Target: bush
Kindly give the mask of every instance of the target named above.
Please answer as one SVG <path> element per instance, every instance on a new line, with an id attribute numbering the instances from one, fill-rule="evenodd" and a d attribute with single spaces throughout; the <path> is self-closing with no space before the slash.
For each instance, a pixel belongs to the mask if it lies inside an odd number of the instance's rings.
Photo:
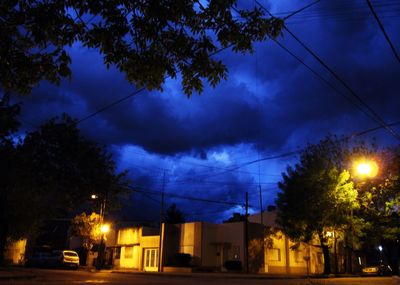
<path id="1" fill-rule="evenodd" d="M 227 270 L 234 271 L 239 271 L 243 268 L 242 267 L 241 261 L 237 260 L 229 260 L 225 262 L 225 267 Z"/>
<path id="2" fill-rule="evenodd" d="M 174 254 L 173 261 L 173 266 L 184 267 L 189 267 L 190 265 L 191 260 L 191 256 L 190 254 L 180 253 L 176 253 L 178 254 Z"/>

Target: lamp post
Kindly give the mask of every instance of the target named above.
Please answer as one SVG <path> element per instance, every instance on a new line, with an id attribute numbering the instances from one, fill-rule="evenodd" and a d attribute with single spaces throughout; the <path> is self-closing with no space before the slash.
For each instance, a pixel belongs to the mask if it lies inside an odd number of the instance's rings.
<path id="1" fill-rule="evenodd" d="M 101 202 L 100 207 L 100 214 L 99 212 L 101 219 L 100 223 L 102 224 L 104 220 L 105 213 L 106 207 L 106 195 L 105 195 Z M 91 200 L 92 198 L 94 200 L 99 199 L 99 195 L 95 194 L 91 194 Z"/>
<path id="2" fill-rule="evenodd" d="M 382 265 L 383 261 L 383 255 L 382 254 L 383 248 L 380 244 L 378 247 L 380 254 L 380 262 Z"/>
<path id="3" fill-rule="evenodd" d="M 370 178 L 374 178 L 378 174 L 379 168 L 377 163 L 373 160 L 364 158 L 355 162 L 353 165 L 353 167 L 355 176 L 362 180 Z M 351 235 L 349 249 L 348 260 L 348 264 L 347 268 L 349 272 L 349 274 L 352 270 L 353 245 L 354 239 L 353 216 L 353 208 L 351 208 L 350 219 L 350 229 Z"/>
<path id="4" fill-rule="evenodd" d="M 102 267 L 103 262 L 105 245 L 104 243 L 105 239 L 105 235 L 109 232 L 110 228 L 110 225 L 108 224 L 102 224 L 100 229 L 101 235 L 101 239 L 98 254 L 97 268 L 99 271 Z"/>
<path id="5" fill-rule="evenodd" d="M 100 218 L 100 225 L 101 225 L 100 229 L 101 235 L 101 239 L 99 248 L 98 253 L 98 258 L 96 266 L 97 270 L 101 269 L 103 261 L 104 251 L 105 253 L 105 247 L 104 240 L 105 236 L 109 231 L 110 227 L 108 224 L 104 224 L 104 219 L 106 207 L 106 195 L 104 195 L 100 205 L 100 214 L 99 212 Z M 91 199 L 95 200 L 100 198 L 97 194 L 92 194 Z"/>
<path id="6" fill-rule="evenodd" d="M 337 274 L 338 272 L 338 268 L 337 251 L 337 238 L 335 234 L 335 229 L 331 230 L 333 231 L 328 231 L 326 234 L 328 238 L 332 238 L 333 239 L 334 257 L 334 273 Z"/>

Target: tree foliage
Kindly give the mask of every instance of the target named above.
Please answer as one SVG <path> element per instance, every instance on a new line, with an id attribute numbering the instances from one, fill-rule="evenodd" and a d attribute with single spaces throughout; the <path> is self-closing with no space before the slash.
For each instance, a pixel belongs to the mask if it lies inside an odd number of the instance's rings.
<path id="1" fill-rule="evenodd" d="M 76 122 L 67 115 L 63 115 L 62 118 L 55 118 L 50 120 L 37 131 L 27 134 L 22 145 L 19 149 L 23 156 L 23 164 L 27 172 L 32 169 L 36 170 L 32 174 L 25 177 L 25 181 L 40 193 L 50 193 L 54 192 L 58 195 L 43 195 L 44 203 L 60 206 L 60 209 L 50 208 L 58 212 L 75 210 L 77 201 L 87 200 L 90 195 L 94 193 L 100 194 L 101 198 L 108 194 L 108 199 L 112 200 L 114 195 L 122 191 L 125 173 L 117 174 L 115 164 L 110 153 L 104 148 L 82 136 L 79 130 L 76 126 Z"/>
<path id="2" fill-rule="evenodd" d="M 11 105 L 7 96 L 0 99 L 0 182 L 0 259 L 0 266 L 3 262 L 3 254 L 6 242 L 9 237 L 7 234 L 11 227 L 15 227 L 15 231 L 17 232 L 21 230 L 19 226 L 9 222 L 12 219 L 19 214 L 8 210 L 9 205 L 15 198 L 18 194 L 14 188 L 15 182 L 20 178 L 17 174 L 18 162 L 19 157 L 16 150 L 12 135 L 17 129 L 19 124 L 17 118 L 20 109 L 18 105 Z M 26 206 L 25 210 L 29 209 L 29 205 Z"/>
<path id="3" fill-rule="evenodd" d="M 224 221 L 222 222 L 225 223 L 242 222 L 246 221 L 246 216 L 243 214 L 238 213 L 234 212 L 231 217 Z"/>
<path id="4" fill-rule="evenodd" d="M 167 76 L 174 78 L 181 73 L 184 92 L 189 95 L 194 91 L 202 92 L 204 79 L 214 86 L 227 76 L 227 68 L 222 62 L 209 56 L 221 49 L 231 47 L 236 52 L 242 53 L 252 51 L 253 42 L 278 37 L 283 24 L 281 19 L 265 17 L 262 10 L 258 8 L 247 10 L 236 8 L 236 0 L 212 0 L 208 1 L 190 0 L 128 0 L 118 1 L 114 0 L 100 1 L 62 0 L 45 1 L 5 0 L 0 2 L 0 84 L 5 90 L 26 94 L 42 79 L 59 84 L 62 78 L 71 76 L 69 47 L 77 43 L 87 48 L 94 48 L 101 54 L 107 67 L 113 65 L 126 75 L 127 80 L 131 83 L 151 89 L 160 89 Z"/>
<path id="5" fill-rule="evenodd" d="M 319 238 L 324 252 L 325 268 L 325 274 L 330 272 L 328 245 L 328 241 L 325 234 L 326 229 L 330 227 L 336 227 L 348 224 L 349 214 L 352 209 L 357 207 L 356 199 L 358 194 L 353 188 L 353 183 L 349 180 L 350 176 L 349 172 L 343 169 L 345 153 L 342 148 L 342 144 L 334 138 L 328 138 L 315 145 L 309 145 L 302 153 L 300 157 L 300 162 L 293 167 L 288 167 L 286 173 L 283 173 L 283 180 L 279 184 L 280 191 L 276 202 L 278 209 L 278 222 L 285 232 L 294 240 L 309 242 L 316 234 Z"/>
<path id="6" fill-rule="evenodd" d="M 398 268 L 400 229 L 399 217 L 400 201 L 399 181 L 400 169 L 400 148 L 382 150 L 360 143 L 350 146 L 342 141 L 334 138 L 328 138 L 315 145 L 310 145 L 301 153 L 300 162 L 293 167 L 289 166 L 278 187 L 282 190 L 278 193 L 277 205 L 278 209 L 278 222 L 290 237 L 297 240 L 308 241 L 316 234 L 320 237 L 322 247 L 327 246 L 329 241 L 326 234 L 329 231 L 336 231 L 336 237 L 343 240 L 348 248 L 359 249 L 384 245 L 392 268 Z M 376 161 L 380 169 L 377 177 L 373 178 L 359 177 L 353 171 L 353 161 L 360 161 L 371 160 Z M 329 252 L 325 252 L 325 261 L 329 260 Z"/>
<path id="7" fill-rule="evenodd" d="M 74 217 L 72 221 L 70 234 L 81 238 L 82 242 L 82 246 L 88 251 L 92 249 L 93 245 L 100 240 L 101 236 L 100 228 L 101 226 L 101 215 L 94 213 L 87 215 L 86 213 L 82 213 Z"/>
<path id="8" fill-rule="evenodd" d="M 16 131 L 18 108 L 2 101 L 0 118 L 8 118 L 10 128 L 4 130 L 2 134 L 9 134 L 8 136 L 2 135 L 0 146 L 1 163 L 0 195 L 0 235 L 1 239 L 0 248 L 0 253 L 4 253 L 5 239 L 25 237 L 34 231 L 43 220 L 67 217 L 76 211 L 86 203 L 93 192 L 108 194 L 110 204 L 117 199 L 127 181 L 124 173 L 117 173 L 111 155 L 102 147 L 82 136 L 71 118 L 65 115 L 60 119 L 53 119 L 44 124 L 40 129 L 29 133 L 22 139 L 16 140 L 12 133 Z"/>
<path id="9" fill-rule="evenodd" d="M 168 209 L 167 210 L 165 215 L 164 220 L 165 223 L 174 224 L 184 223 L 185 221 L 185 217 L 182 211 L 178 209 L 175 203 L 172 203 Z"/>
<path id="10" fill-rule="evenodd" d="M 377 177 L 373 179 L 363 180 L 356 180 L 359 197 L 360 209 L 355 214 L 364 220 L 363 234 L 358 238 L 364 248 L 375 248 L 379 245 L 383 246 L 384 253 L 395 274 L 399 274 L 400 252 L 400 190 L 400 146 L 375 153 L 375 158 L 379 163 L 380 169 Z"/>

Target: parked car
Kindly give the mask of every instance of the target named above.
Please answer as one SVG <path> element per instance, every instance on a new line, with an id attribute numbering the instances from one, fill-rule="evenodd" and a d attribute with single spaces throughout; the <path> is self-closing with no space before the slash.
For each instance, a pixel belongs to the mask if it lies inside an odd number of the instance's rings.
<path id="1" fill-rule="evenodd" d="M 29 267 L 47 267 L 48 265 L 52 250 L 49 246 L 41 246 L 33 248 L 32 252 L 27 258 L 25 265 Z"/>
<path id="2" fill-rule="evenodd" d="M 390 266 L 386 264 L 382 263 L 375 263 L 373 264 L 372 264 L 363 268 L 362 269 L 362 273 L 363 275 L 380 276 L 388 276 L 392 275 L 392 270 Z"/>
<path id="3" fill-rule="evenodd" d="M 49 265 L 53 267 L 71 267 L 75 269 L 78 269 L 79 265 L 79 258 L 78 254 L 74 251 L 70 250 L 54 250 L 51 254 L 49 261 Z"/>
<path id="4" fill-rule="evenodd" d="M 29 257 L 25 263 L 26 266 L 31 267 L 47 267 L 49 264 L 49 259 L 51 255 L 49 252 L 35 252 Z"/>

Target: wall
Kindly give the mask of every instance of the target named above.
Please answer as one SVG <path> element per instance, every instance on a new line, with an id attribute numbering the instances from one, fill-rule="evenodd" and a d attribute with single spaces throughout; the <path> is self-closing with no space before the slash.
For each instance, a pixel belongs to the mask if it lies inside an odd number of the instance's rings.
<path id="1" fill-rule="evenodd" d="M 223 271 L 225 271 L 224 265 L 227 260 L 240 260 L 243 266 L 244 262 L 244 222 L 237 222 L 235 223 L 215 224 L 203 223 L 202 232 L 202 259 L 201 266 L 213 268 Z"/>
<path id="2" fill-rule="evenodd" d="M 18 264 L 23 264 L 25 257 L 25 253 L 27 241 L 26 239 L 21 239 L 17 241 L 11 241 L 7 247 L 4 254 L 5 260 L 11 264 L 17 265 Z"/>
<path id="3" fill-rule="evenodd" d="M 146 248 L 157 248 L 158 250 L 160 239 L 159 235 L 148 235 L 154 232 L 154 230 L 144 227 L 131 227 L 129 228 L 124 228 L 119 230 L 117 236 L 116 242 L 116 246 L 121 247 L 120 256 L 119 261 L 113 263 L 117 266 L 119 263 L 119 268 L 123 268 L 139 270 L 143 270 L 143 253 Z M 144 237 L 143 233 L 147 234 Z"/>
<path id="4" fill-rule="evenodd" d="M 179 225 L 180 230 L 179 253 L 184 253 L 192 255 L 192 263 L 197 266 L 201 264 L 201 240 L 202 222 L 194 222 L 192 223 L 185 223 Z"/>
<path id="5" fill-rule="evenodd" d="M 140 263 L 141 254 L 140 247 L 141 228 L 125 228 L 119 230 L 117 236 L 117 245 L 121 246 L 119 265 L 122 268 L 126 268 L 139 269 Z"/>
<path id="6" fill-rule="evenodd" d="M 323 260 L 321 248 L 316 244 L 316 240 L 312 240 L 309 244 L 303 243 L 297 244 L 291 241 L 282 231 L 279 230 L 269 236 L 271 243 L 266 245 L 264 258 L 265 262 L 265 273 L 284 274 L 308 274 L 306 273 L 313 274 L 322 273 L 323 269 Z M 294 246 L 298 247 L 293 248 Z"/>

